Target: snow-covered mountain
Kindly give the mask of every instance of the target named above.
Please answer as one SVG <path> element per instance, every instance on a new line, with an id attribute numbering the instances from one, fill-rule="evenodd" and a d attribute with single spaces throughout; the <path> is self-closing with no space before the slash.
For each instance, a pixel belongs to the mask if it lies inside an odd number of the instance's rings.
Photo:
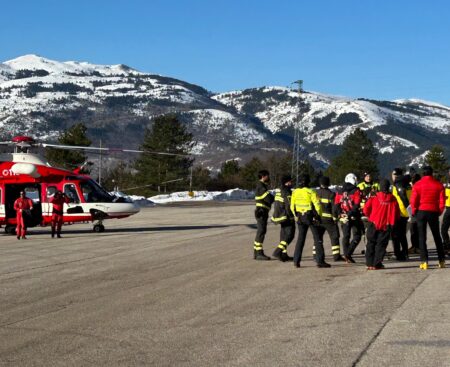
<path id="1" fill-rule="evenodd" d="M 450 119 L 450 108 L 439 104 L 417 100 L 380 101 L 362 99 L 352 99 L 304 91 L 300 99 L 297 91 L 281 87 L 257 88 L 214 95 L 203 88 L 177 79 L 141 72 L 124 65 L 98 65 L 76 61 L 59 62 L 32 55 L 27 55 L 0 64 L 0 132 L 3 138 L 26 133 L 48 141 L 54 139 L 60 131 L 77 122 L 85 122 L 95 143 L 100 137 L 110 145 L 120 147 L 138 147 L 142 141 L 144 128 L 151 123 L 151 118 L 160 114 L 174 112 L 185 122 L 198 143 L 195 152 L 199 154 L 197 160 L 216 167 L 224 160 L 238 157 L 245 160 L 255 155 L 290 151 L 293 128 L 298 122 L 303 134 L 305 154 L 318 164 L 327 164 L 338 151 L 346 136 L 357 127 L 365 129 L 379 149 L 382 167 L 389 168 L 393 165 L 404 165 L 418 159 L 433 144 L 449 145 Z"/>

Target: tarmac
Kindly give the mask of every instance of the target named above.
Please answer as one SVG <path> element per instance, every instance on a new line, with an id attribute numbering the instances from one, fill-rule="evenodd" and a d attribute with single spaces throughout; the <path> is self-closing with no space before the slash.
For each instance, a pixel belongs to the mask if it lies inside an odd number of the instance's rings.
<path id="1" fill-rule="evenodd" d="M 266 262 L 252 260 L 254 232 L 253 203 L 209 204 L 159 206 L 145 209 L 133 217 L 105 222 L 106 232 L 98 234 L 92 232 L 92 224 L 63 226 L 63 239 L 50 239 L 49 228 L 31 229 L 27 240 L 18 241 L 14 236 L 0 235 L 0 366 L 364 366 L 450 366 L 450 269 L 437 269 L 435 253 L 429 271 L 420 270 L 418 255 L 412 256 L 408 262 L 385 261 L 386 270 L 367 271 L 362 257 L 363 243 L 356 249 L 355 264 L 333 263 L 328 237 L 325 242 L 327 258 L 332 265 L 331 269 L 317 269 L 311 257 L 312 239 L 309 233 L 301 269 L 276 260 Z M 264 245 L 266 253 L 271 254 L 278 241 L 279 227 L 270 224 Z M 288 250 L 292 256 L 294 242 Z"/>

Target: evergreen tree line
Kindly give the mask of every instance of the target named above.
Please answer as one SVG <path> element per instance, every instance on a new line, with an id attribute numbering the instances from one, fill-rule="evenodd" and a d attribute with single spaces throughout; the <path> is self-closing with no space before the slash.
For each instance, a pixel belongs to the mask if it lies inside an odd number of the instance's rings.
<path id="1" fill-rule="evenodd" d="M 104 170 L 102 183 L 108 191 L 117 188 L 131 194 L 144 195 L 148 196 L 161 192 L 185 191 L 190 189 L 195 190 L 222 191 L 235 188 L 240 188 L 250 190 L 254 189 L 258 171 L 265 169 L 269 170 L 273 187 L 277 186 L 283 175 L 291 173 L 292 154 L 272 155 L 264 159 L 255 156 L 244 165 L 237 160 L 225 161 L 218 172 L 195 164 L 194 158 L 189 153 L 195 145 L 193 137 L 175 115 L 164 115 L 154 119 L 151 128 L 145 128 L 143 143 L 139 149 L 146 151 L 130 162 L 121 161 L 115 166 Z M 342 184 L 346 175 L 352 171 L 361 181 L 365 172 L 369 172 L 375 180 L 379 178 L 378 153 L 373 143 L 362 129 L 357 129 L 343 141 L 341 153 L 335 157 L 324 172 L 316 170 L 306 158 L 300 165 L 300 173 L 308 173 L 312 180 L 312 185 L 317 185 L 320 175 L 330 176 L 332 184 Z M 87 159 L 86 153 L 81 151 L 68 151 L 56 149 L 47 149 L 47 159 L 54 165 L 72 169 L 83 164 Z M 80 122 L 62 133 L 58 140 L 60 144 L 67 145 L 89 146 L 92 142 L 87 137 L 87 127 Z M 437 177 L 445 179 L 448 168 L 444 147 L 433 146 L 425 158 L 425 163 L 432 166 Z M 406 170 L 410 167 L 400 167 Z M 178 155 L 165 155 L 166 153 Z"/>

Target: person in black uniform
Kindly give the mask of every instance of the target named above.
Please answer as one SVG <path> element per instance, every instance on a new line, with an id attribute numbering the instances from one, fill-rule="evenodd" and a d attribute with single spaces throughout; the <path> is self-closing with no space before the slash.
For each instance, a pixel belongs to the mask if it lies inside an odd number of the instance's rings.
<path id="1" fill-rule="evenodd" d="M 321 205 L 322 210 L 321 217 L 321 222 L 317 229 L 318 233 L 318 241 L 323 245 L 323 238 L 326 231 L 328 233 L 331 243 L 332 252 L 334 261 L 344 261 L 344 258 L 340 255 L 339 231 L 337 223 L 337 214 L 336 207 L 334 203 L 336 194 L 329 189 L 330 183 L 330 179 L 326 176 L 322 176 L 319 180 L 320 187 L 317 192 Z M 312 254 L 315 255 L 315 247 Z"/>
<path id="2" fill-rule="evenodd" d="M 287 248 L 294 238 L 295 234 L 295 218 L 290 208 L 292 192 L 292 177 L 289 175 L 284 175 L 281 179 L 281 187 L 275 191 L 274 211 L 271 220 L 276 224 L 280 224 L 280 241 L 272 256 L 277 259 L 284 262 L 287 261 L 292 261 L 292 257 L 288 256 L 287 252 Z"/>
<path id="3" fill-rule="evenodd" d="M 268 184 L 270 180 L 270 173 L 266 170 L 262 170 L 258 172 L 258 181 L 255 192 L 255 199 L 256 203 L 255 216 L 257 223 L 257 231 L 254 243 L 254 260 L 270 260 L 270 258 L 264 254 L 263 247 L 264 238 L 267 231 L 267 223 L 270 209 L 274 199 L 274 197 L 268 189 Z"/>

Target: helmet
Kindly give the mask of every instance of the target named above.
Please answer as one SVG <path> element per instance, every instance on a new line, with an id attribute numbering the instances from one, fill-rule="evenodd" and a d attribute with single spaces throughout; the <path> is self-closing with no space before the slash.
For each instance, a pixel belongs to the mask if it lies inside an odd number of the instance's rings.
<path id="1" fill-rule="evenodd" d="M 346 183 L 349 183 L 353 185 L 356 185 L 357 181 L 357 178 L 355 174 L 351 173 L 350 173 L 346 175 L 345 180 Z"/>

